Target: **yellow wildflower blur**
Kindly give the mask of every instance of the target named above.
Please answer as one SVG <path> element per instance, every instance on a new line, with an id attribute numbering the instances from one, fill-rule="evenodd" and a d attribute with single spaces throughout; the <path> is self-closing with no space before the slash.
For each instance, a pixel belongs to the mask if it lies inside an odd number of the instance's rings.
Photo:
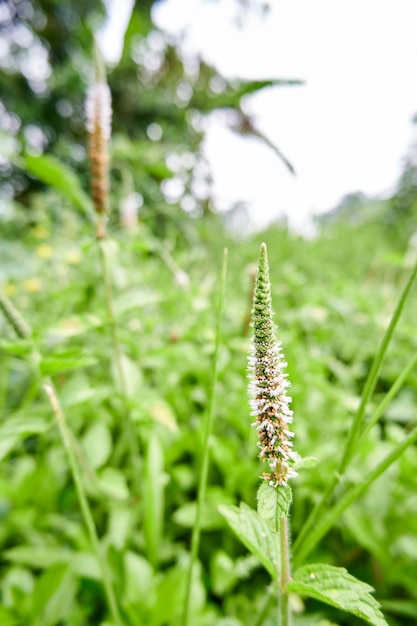
<path id="1" fill-rule="evenodd" d="M 48 259 L 52 256 L 53 252 L 53 250 L 51 246 L 45 243 L 41 244 L 37 247 L 36 252 L 39 257 L 43 259 Z"/>
<path id="2" fill-rule="evenodd" d="M 23 284 L 25 290 L 32 293 L 40 291 L 42 288 L 42 281 L 38 278 L 31 278 L 26 280 L 25 280 Z"/>

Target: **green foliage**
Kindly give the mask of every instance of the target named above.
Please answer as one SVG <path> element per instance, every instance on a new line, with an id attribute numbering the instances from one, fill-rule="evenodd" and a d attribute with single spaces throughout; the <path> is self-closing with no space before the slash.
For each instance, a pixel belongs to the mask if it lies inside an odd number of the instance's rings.
<path id="1" fill-rule="evenodd" d="M 35 176 L 44 183 L 53 187 L 65 196 L 74 206 L 78 208 L 87 215 L 92 216 L 92 205 L 91 200 L 82 188 L 78 179 L 73 172 L 51 156 L 44 155 L 42 156 L 26 155 L 21 158 L 16 158 L 16 164 L 29 173 Z"/>
<path id="2" fill-rule="evenodd" d="M 273 532 L 277 532 L 280 518 L 288 516 L 292 500 L 292 493 L 291 488 L 282 486 L 278 488 L 272 488 L 266 483 L 262 483 L 258 491 L 257 496 L 258 505 L 257 509 L 259 516 L 262 520 L 266 521 Z"/>
<path id="3" fill-rule="evenodd" d="M 288 585 L 290 591 L 311 597 L 347 612 L 354 614 L 374 626 L 388 626 L 380 610 L 378 602 L 369 594 L 374 590 L 370 586 L 354 578 L 345 569 L 322 564 L 315 564 L 302 567 L 296 571 L 293 579 Z"/>
<path id="4" fill-rule="evenodd" d="M 388 219 L 391 204 L 362 201 L 360 206 L 323 224 L 318 237 L 307 241 L 278 226 L 244 241 L 224 233 L 221 219 L 212 213 L 209 194 L 197 198 L 192 184 L 209 178 L 200 154 L 201 116 L 223 107 L 235 112 L 239 132 L 249 131 L 240 100 L 246 94 L 280 83 L 275 81 L 226 84 L 220 95 L 209 88 L 216 71 L 201 63 L 196 76 L 187 76 L 181 58 L 150 22 L 151 2 L 136 3 L 127 32 L 122 60 L 109 76 L 114 102 L 109 240 L 98 250 L 90 218 L 82 109 L 91 60 L 92 33 L 102 5 L 36 1 L 33 19 L 25 23 L 50 54 L 55 69 L 48 81 L 48 97 L 34 91 L 17 67 L 0 73 L 3 105 L 20 118 L 18 131 L 3 130 L 9 163 L 1 173 L 4 188 L 13 187 L 14 197 L 0 216 L 2 230 L 0 288 L 9 298 L 1 301 L 0 338 L 0 624 L 109 625 L 111 619 L 103 587 L 103 572 L 109 572 L 124 626 L 177 626 L 182 618 L 183 599 L 190 582 L 190 624 L 236 626 L 276 624 L 276 610 L 264 589 L 271 577 L 277 580 L 280 555 L 277 518 L 291 507 L 292 535 L 297 542 L 309 514 L 325 493 L 339 467 L 355 414 L 360 415 L 343 481 L 338 479 L 307 544 L 311 560 L 331 564 L 308 566 L 300 549 L 291 591 L 310 598 L 294 618 L 295 625 L 328 624 L 384 623 L 367 584 L 375 589 L 391 626 L 415 623 L 417 562 L 416 387 L 415 287 L 412 283 L 388 346 L 377 353 L 416 257 L 409 226 Z M 254 509 L 261 470 L 247 402 L 246 362 L 251 289 L 250 272 L 262 239 L 268 246 L 272 293 L 291 380 L 297 448 L 301 455 L 292 505 L 289 490 L 263 484 L 258 494 L 258 514 Z M 51 377 L 71 434 L 69 438 L 97 530 L 99 551 L 94 549 L 51 407 L 41 387 Z M 208 450 L 207 489 L 201 507 L 201 538 L 190 580 L 190 545 L 204 456 Z M 229 271 L 225 291 L 222 340 L 216 343 L 222 248 L 229 247 Z M 136 231 L 125 228 L 116 209 L 134 194 L 143 202 Z M 32 155 L 27 126 L 34 123 L 45 134 L 44 154 Z M 109 316 L 100 252 L 105 259 L 113 292 L 113 321 Z M 162 42 L 159 69 L 146 67 L 153 36 Z M 184 190 L 175 202 L 167 197 L 163 185 L 179 175 Z M 129 460 L 132 437 L 126 436 L 126 422 L 139 449 L 134 465 Z M 178 101 L 177 88 L 187 82 L 190 101 Z M 189 216 L 180 207 L 185 197 L 196 202 Z M 160 125 L 161 141 L 150 139 L 149 126 Z M 117 328 L 120 364 L 111 334 Z M 212 423 L 208 431 L 203 424 L 211 411 Z M 364 387 L 370 392 L 361 409 Z"/>
<path id="5" fill-rule="evenodd" d="M 241 502 L 240 507 L 232 506 L 221 506 L 220 511 L 231 528 L 246 547 L 255 555 L 270 574 L 273 579 L 277 576 L 280 558 L 279 551 L 279 545 L 273 533 L 269 528 L 268 524 L 261 519 L 254 510 Z"/>

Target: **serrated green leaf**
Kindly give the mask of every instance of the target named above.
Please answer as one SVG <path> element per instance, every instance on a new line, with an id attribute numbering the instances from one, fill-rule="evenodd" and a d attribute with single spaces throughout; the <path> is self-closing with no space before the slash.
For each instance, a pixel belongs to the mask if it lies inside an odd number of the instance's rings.
<path id="1" fill-rule="evenodd" d="M 258 516 L 265 521 L 273 532 L 278 532 L 280 518 L 288 516 L 289 511 L 292 501 L 292 492 L 291 488 L 282 486 L 275 488 L 270 486 L 266 481 L 262 481 L 257 495 L 258 507 Z"/>
<path id="2" fill-rule="evenodd" d="M 33 175 L 46 184 L 56 189 L 66 197 L 76 206 L 88 215 L 92 215 L 93 212 L 91 200 L 82 188 L 77 177 L 73 171 L 56 159 L 49 155 L 42 155 L 38 156 L 32 155 L 26 155 L 13 160 L 17 165 L 28 172 Z"/>
<path id="3" fill-rule="evenodd" d="M 280 561 L 279 543 L 266 522 L 261 519 L 256 512 L 244 503 L 241 503 L 239 507 L 228 505 L 219 506 L 219 510 L 231 528 L 246 547 L 255 555 L 270 574 L 275 579 L 277 575 Z"/>
<path id="4" fill-rule="evenodd" d="M 380 605 L 371 594 L 372 587 L 349 574 L 346 569 L 325 564 L 312 564 L 299 568 L 295 573 L 293 579 L 288 585 L 289 591 L 313 598 L 352 614 L 375 626 L 388 626 L 380 609 Z"/>

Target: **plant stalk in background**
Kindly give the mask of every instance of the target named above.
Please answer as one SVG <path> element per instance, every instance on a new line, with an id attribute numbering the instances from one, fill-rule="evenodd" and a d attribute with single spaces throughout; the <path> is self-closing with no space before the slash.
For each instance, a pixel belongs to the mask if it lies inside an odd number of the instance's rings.
<path id="1" fill-rule="evenodd" d="M 89 140 L 89 154 L 91 169 L 92 200 L 98 217 L 96 237 L 98 244 L 102 276 L 104 285 L 108 322 L 111 334 L 115 363 L 118 375 L 118 381 L 123 401 L 123 412 L 122 429 L 124 442 L 129 452 L 132 471 L 132 480 L 137 498 L 141 489 L 139 475 L 140 471 L 139 462 L 139 449 L 137 439 L 132 420 L 127 376 L 122 347 L 119 337 L 113 302 L 110 260 L 111 256 L 111 251 L 107 245 L 107 237 L 105 221 L 109 208 L 108 168 L 109 170 L 108 147 L 111 135 L 111 124 L 112 112 L 110 91 L 106 81 L 105 69 L 97 46 L 95 52 L 95 82 L 88 90 L 85 104 L 86 124 Z"/>
<path id="2" fill-rule="evenodd" d="M 109 209 L 109 186 L 108 181 L 109 159 L 108 153 L 111 134 L 111 123 L 112 113 L 110 89 L 107 84 L 103 64 L 96 48 L 96 74 L 95 81 L 88 90 L 85 104 L 86 126 L 88 134 L 88 151 L 90 163 L 92 199 L 97 216 L 97 230 L 96 235 L 97 239 L 106 239 L 105 219 Z"/>
<path id="3" fill-rule="evenodd" d="M 223 254 L 223 259 L 219 302 L 217 312 L 215 348 L 214 353 L 208 407 L 204 418 L 203 447 L 203 454 L 197 499 L 196 516 L 193 528 L 191 543 L 191 551 L 189 567 L 187 574 L 182 621 L 182 626 L 188 626 L 189 622 L 190 604 L 190 599 L 194 567 L 198 557 L 201 532 L 202 510 L 205 500 L 207 488 L 209 464 L 210 460 L 210 438 L 213 430 L 214 412 L 214 406 L 218 373 L 218 366 L 224 301 L 227 267 L 228 250 L 225 248 Z"/>

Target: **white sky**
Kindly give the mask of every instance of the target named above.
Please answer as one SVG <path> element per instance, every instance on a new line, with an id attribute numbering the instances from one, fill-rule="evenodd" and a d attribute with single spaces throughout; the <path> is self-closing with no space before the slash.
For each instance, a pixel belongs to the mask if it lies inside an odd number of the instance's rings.
<path id="1" fill-rule="evenodd" d="M 284 153 L 296 168 L 297 178 L 292 177 L 272 151 L 258 141 L 243 139 L 228 131 L 221 120 L 214 117 L 209 122 L 205 150 L 210 162 L 214 179 L 214 193 L 220 206 L 228 207 L 237 201 L 248 201 L 255 220 L 261 223 L 285 211 L 293 225 L 302 228 L 309 214 L 330 209 L 347 193 L 359 190 L 371 195 L 384 194 L 393 189 L 401 171 L 402 161 L 415 134 L 410 120 L 417 109 L 417 47 L 416 42 L 417 0 L 270 0 L 271 10 L 264 19 L 253 11 L 240 30 L 233 19 L 238 15 L 237 0 L 166 0 L 157 4 L 153 13 L 155 24 L 173 35 L 181 35 L 183 49 L 191 54 L 198 54 L 227 78 L 298 78 L 307 81 L 305 86 L 272 88 L 249 99 L 246 109 L 255 115 L 256 124 Z"/>

